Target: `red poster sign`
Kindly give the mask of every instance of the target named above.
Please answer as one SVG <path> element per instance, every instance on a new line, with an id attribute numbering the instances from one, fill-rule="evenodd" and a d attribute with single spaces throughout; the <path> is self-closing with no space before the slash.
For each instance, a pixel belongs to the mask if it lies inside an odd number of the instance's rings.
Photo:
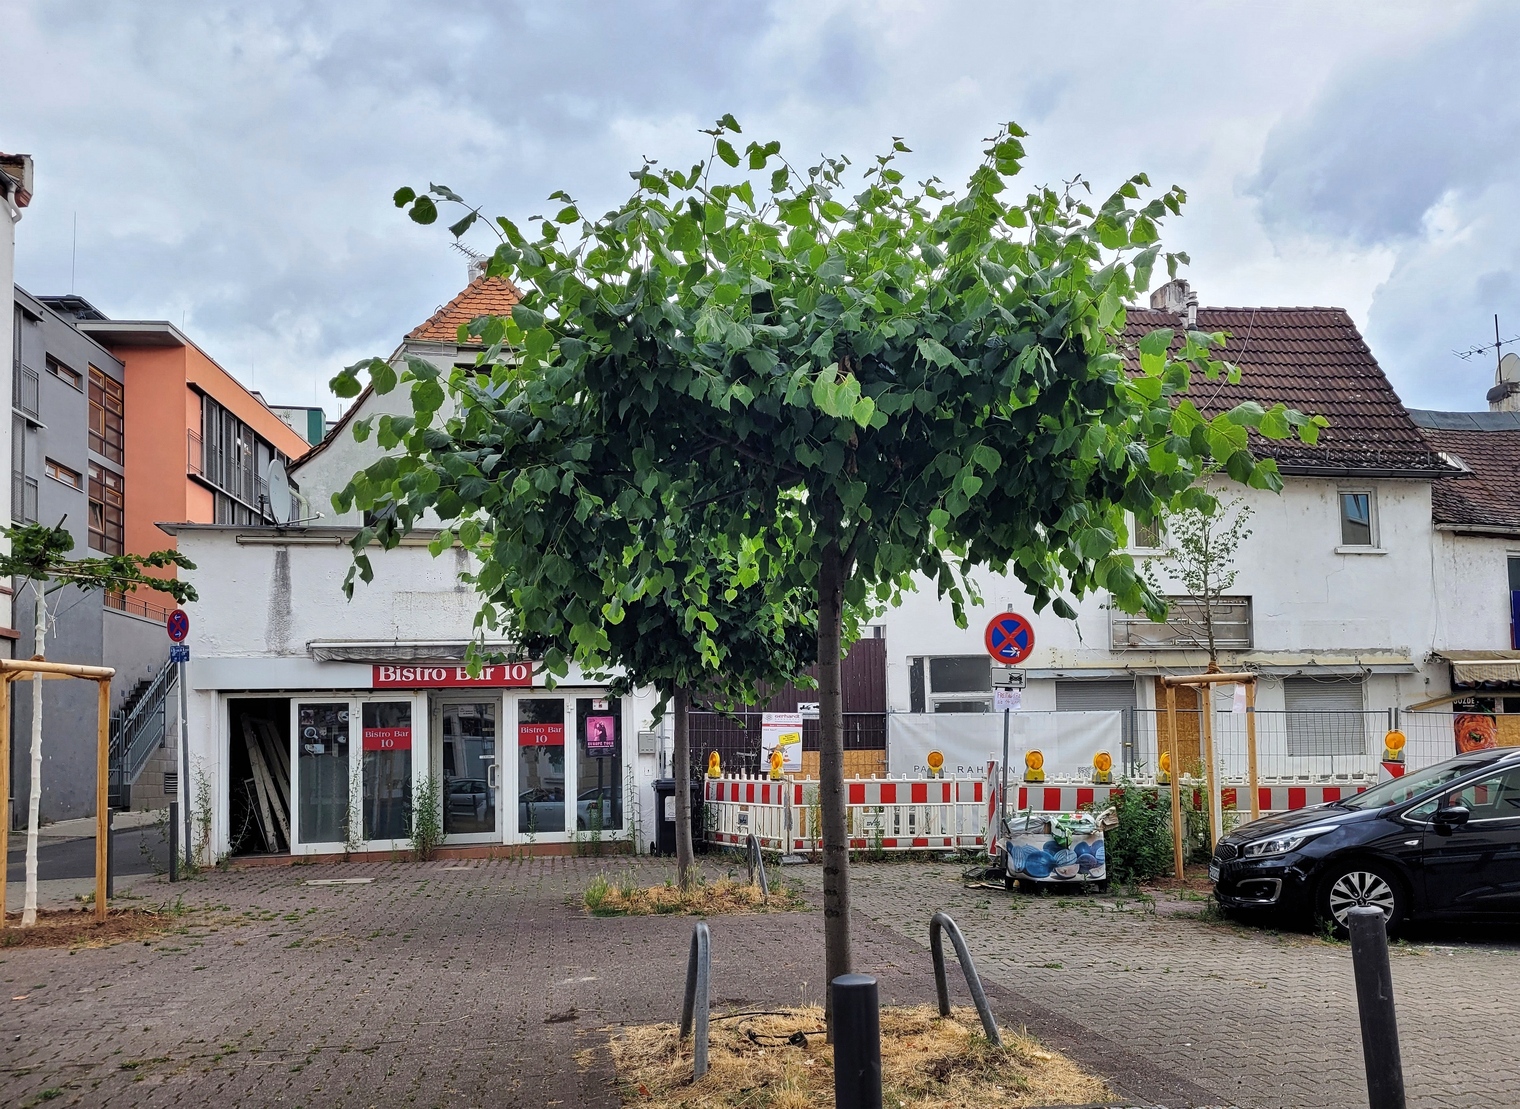
<path id="1" fill-rule="evenodd" d="M 518 727 L 520 747 L 563 746 L 565 742 L 565 732 L 563 723 L 520 723 Z"/>
<path id="2" fill-rule="evenodd" d="M 501 665 L 484 666 L 477 677 L 471 677 L 466 667 L 456 664 L 375 664 L 372 668 L 372 688 L 383 689 L 528 687 L 532 685 L 533 671 L 532 663 L 521 662 Z"/>
<path id="3" fill-rule="evenodd" d="M 362 729 L 362 742 L 364 751 L 378 751 L 409 750 L 411 746 L 411 729 L 408 725 L 396 727 L 368 727 Z"/>

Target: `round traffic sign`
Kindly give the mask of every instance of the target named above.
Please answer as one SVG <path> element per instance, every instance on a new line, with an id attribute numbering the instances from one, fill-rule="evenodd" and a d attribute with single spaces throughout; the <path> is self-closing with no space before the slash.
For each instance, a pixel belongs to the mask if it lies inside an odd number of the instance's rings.
<path id="1" fill-rule="evenodd" d="M 987 625 L 984 640 L 987 652 L 995 660 L 1006 665 L 1014 665 L 1024 660 L 1032 651 L 1035 640 L 1033 628 L 1028 619 L 1021 615 L 1013 613 L 1003 613 L 994 617 Z"/>
<path id="2" fill-rule="evenodd" d="M 175 609 L 167 616 L 166 627 L 169 638 L 176 643 L 182 642 L 187 637 L 189 629 L 189 617 L 182 609 Z"/>

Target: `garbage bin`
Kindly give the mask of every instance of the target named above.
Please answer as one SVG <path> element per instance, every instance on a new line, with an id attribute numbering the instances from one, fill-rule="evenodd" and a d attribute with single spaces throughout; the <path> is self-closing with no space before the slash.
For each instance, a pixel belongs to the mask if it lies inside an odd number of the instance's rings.
<path id="1" fill-rule="evenodd" d="M 667 777 L 654 780 L 653 785 L 657 817 L 655 842 L 653 846 L 654 854 L 672 856 L 676 854 L 675 779 Z M 703 781 L 695 778 L 691 783 L 691 822 L 694 851 L 704 851 L 702 806 L 703 802 Z"/>
<path id="2" fill-rule="evenodd" d="M 674 803 L 675 781 L 672 777 L 655 779 L 653 785 L 657 818 L 656 823 L 656 836 L 653 853 L 662 856 L 671 856 L 675 854 L 675 808 Z"/>

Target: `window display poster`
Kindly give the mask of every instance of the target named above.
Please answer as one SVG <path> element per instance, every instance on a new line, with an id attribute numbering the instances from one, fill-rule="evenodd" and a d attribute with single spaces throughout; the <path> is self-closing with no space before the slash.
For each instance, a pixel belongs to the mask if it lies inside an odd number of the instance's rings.
<path id="1" fill-rule="evenodd" d="M 798 713 L 763 713 L 761 728 L 761 767 L 768 767 L 772 752 L 779 748 L 783 756 L 782 773 L 796 773 L 802 771 L 802 715 Z"/>
<path id="2" fill-rule="evenodd" d="M 604 757 L 614 754 L 616 743 L 616 719 L 609 715 L 595 715 L 586 717 L 585 726 L 586 751 L 594 757 Z"/>

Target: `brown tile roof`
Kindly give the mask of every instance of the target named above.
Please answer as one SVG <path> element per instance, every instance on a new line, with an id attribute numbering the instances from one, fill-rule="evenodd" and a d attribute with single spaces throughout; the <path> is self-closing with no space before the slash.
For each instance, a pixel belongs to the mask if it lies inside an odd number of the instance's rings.
<path id="1" fill-rule="evenodd" d="M 1520 413 L 1502 412 L 1453 413 L 1417 411 L 1410 413 L 1433 447 L 1457 458 L 1471 472 L 1432 484 L 1433 519 L 1438 525 L 1467 526 L 1520 532 Z"/>
<path id="2" fill-rule="evenodd" d="M 427 320 L 407 334 L 407 339 L 445 343 L 458 343 L 458 328 L 481 316 L 507 315 L 520 298 L 518 290 L 506 279 L 482 275 L 474 279 L 453 299 L 441 307 Z"/>
<path id="3" fill-rule="evenodd" d="M 1196 330 L 1229 334 L 1223 357 L 1241 367 L 1241 379 L 1237 384 L 1196 378 L 1189 395 L 1205 414 L 1216 414 L 1249 399 L 1268 406 L 1279 401 L 1310 415 L 1324 415 L 1331 421 L 1314 449 L 1292 441 L 1268 441 L 1253 437 L 1253 451 L 1275 458 L 1283 472 L 1427 473 L 1442 467 L 1401 403 L 1345 309 L 1317 307 L 1274 307 L 1266 308 L 1199 308 Z M 1137 344 L 1144 335 L 1158 328 L 1183 328 L 1182 316 L 1151 308 L 1129 308 L 1123 338 L 1132 368 L 1138 366 Z"/>

